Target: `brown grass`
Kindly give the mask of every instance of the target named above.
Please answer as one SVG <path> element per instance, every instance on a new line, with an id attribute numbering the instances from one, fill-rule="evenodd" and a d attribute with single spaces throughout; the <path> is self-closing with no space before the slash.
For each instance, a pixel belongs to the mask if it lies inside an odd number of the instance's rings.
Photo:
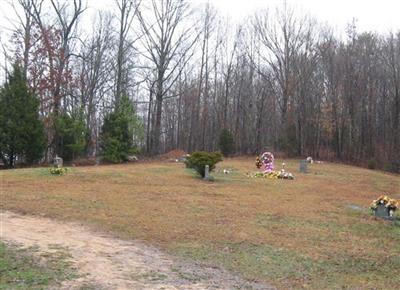
<path id="1" fill-rule="evenodd" d="M 400 176 L 337 164 L 311 164 L 311 173 L 304 175 L 297 173 L 297 160 L 286 161 L 288 170 L 296 175 L 295 181 L 254 179 L 244 176 L 247 171 L 255 171 L 253 158 L 233 158 L 220 163 L 215 174 L 216 182 L 207 183 L 197 178 L 180 163 L 142 163 L 123 165 L 72 168 L 65 176 L 50 176 L 46 168 L 1 171 L 2 189 L 1 208 L 36 215 L 44 215 L 64 220 L 80 221 L 124 238 L 141 239 L 188 258 L 221 265 L 250 279 L 264 280 L 283 288 L 299 287 L 316 289 L 349 287 L 395 289 L 400 283 L 398 272 L 400 265 L 400 229 L 398 225 L 374 218 L 368 211 L 369 203 L 383 192 L 400 199 Z M 234 168 L 233 173 L 226 175 L 221 172 L 220 168 Z"/>

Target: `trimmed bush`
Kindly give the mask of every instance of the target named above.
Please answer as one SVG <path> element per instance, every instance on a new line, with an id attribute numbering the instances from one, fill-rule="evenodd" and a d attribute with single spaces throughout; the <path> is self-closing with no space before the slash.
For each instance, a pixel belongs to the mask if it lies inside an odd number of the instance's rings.
<path id="1" fill-rule="evenodd" d="M 185 163 L 188 168 L 190 168 L 195 169 L 203 178 L 205 175 L 205 166 L 209 164 L 209 168 L 210 172 L 214 169 L 215 169 L 215 165 L 219 162 L 222 161 L 222 154 L 218 152 L 212 152 L 196 151 L 191 154 L 187 159 Z"/>

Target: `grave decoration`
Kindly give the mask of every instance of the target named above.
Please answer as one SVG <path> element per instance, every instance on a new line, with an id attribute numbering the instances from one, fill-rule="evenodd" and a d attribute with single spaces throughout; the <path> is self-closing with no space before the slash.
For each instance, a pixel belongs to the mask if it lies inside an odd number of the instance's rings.
<path id="1" fill-rule="evenodd" d="M 270 152 L 265 152 L 260 156 L 260 160 L 262 164 L 261 167 L 262 167 L 264 172 L 270 172 L 274 171 L 274 155 Z"/>
<path id="2" fill-rule="evenodd" d="M 253 174 L 248 173 L 247 176 L 250 177 L 262 178 L 273 179 L 284 179 L 293 180 L 294 178 L 293 174 L 289 172 L 287 172 L 283 169 L 279 171 L 261 172 L 257 172 Z"/>
<path id="3" fill-rule="evenodd" d="M 381 217 L 391 218 L 394 216 L 394 212 L 399 208 L 399 201 L 396 200 L 389 197 L 385 195 L 381 195 L 380 197 L 372 202 L 370 207 L 374 212 L 375 215 Z"/>
<path id="4" fill-rule="evenodd" d="M 60 157 L 56 155 L 56 156 L 53 161 L 53 168 L 49 168 L 51 169 L 49 170 L 52 175 L 62 175 L 67 172 L 67 168 L 64 168 L 63 165 L 63 159 Z"/>
<path id="5" fill-rule="evenodd" d="M 130 162 L 137 162 L 138 161 L 138 157 L 134 155 L 130 155 L 127 157 L 127 161 Z"/>
<path id="6" fill-rule="evenodd" d="M 256 162 L 255 163 L 257 168 L 260 169 L 262 166 L 263 165 L 259 156 L 256 157 Z"/>
<path id="7" fill-rule="evenodd" d="M 219 168 L 214 171 L 218 174 L 224 174 L 226 175 L 231 174 L 235 171 L 237 170 L 234 168 Z"/>
<path id="8" fill-rule="evenodd" d="M 52 167 L 54 168 L 50 168 L 50 173 L 53 175 L 62 175 L 67 172 L 67 168 L 62 167 L 64 168 Z"/>
<path id="9" fill-rule="evenodd" d="M 255 163 L 257 168 L 262 170 L 261 172 L 257 172 L 253 174 L 248 173 L 247 176 L 249 177 L 253 177 L 275 179 L 288 179 L 293 180 L 294 178 L 293 174 L 289 172 L 287 172 L 284 168 L 286 164 L 282 162 L 282 169 L 278 171 L 274 171 L 274 155 L 270 152 L 264 152 L 261 156 L 257 156 L 256 158 L 256 162 Z"/>

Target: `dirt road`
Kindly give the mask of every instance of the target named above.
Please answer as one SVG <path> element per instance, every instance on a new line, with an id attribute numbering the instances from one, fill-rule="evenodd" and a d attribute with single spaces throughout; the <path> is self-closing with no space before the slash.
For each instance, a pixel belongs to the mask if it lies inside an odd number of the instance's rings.
<path id="1" fill-rule="evenodd" d="M 65 289 L 79 289 L 83 284 L 95 285 L 95 289 L 209 289 L 274 289 L 262 284 L 248 282 L 224 270 L 196 264 L 190 264 L 164 253 L 158 249 L 136 241 L 127 241 L 114 238 L 110 236 L 91 231 L 82 225 L 61 222 L 39 217 L 24 216 L 9 212 L 1 212 L 0 217 L 0 237 L 3 241 L 18 244 L 24 247 L 37 247 L 39 252 L 45 253 L 53 251 L 57 247 L 64 248 L 71 257 L 71 263 L 78 271 L 80 278 L 72 281 L 66 281 L 61 287 Z"/>

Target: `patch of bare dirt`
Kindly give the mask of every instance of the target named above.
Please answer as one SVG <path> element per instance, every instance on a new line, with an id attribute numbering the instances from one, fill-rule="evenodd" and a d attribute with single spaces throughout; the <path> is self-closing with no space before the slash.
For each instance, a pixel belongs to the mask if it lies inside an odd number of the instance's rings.
<path id="1" fill-rule="evenodd" d="M 92 285 L 96 289 L 242 289 L 274 289 L 263 284 L 251 283 L 233 275 L 224 270 L 180 261 L 174 257 L 166 254 L 155 248 L 136 241 L 125 241 L 91 231 L 81 225 L 69 223 L 63 223 L 45 218 L 18 215 L 11 212 L 1 212 L 0 217 L 0 238 L 6 242 L 16 243 L 26 247 L 38 247 L 40 252 L 44 253 L 54 251 L 55 246 L 65 248 L 72 257 L 71 262 L 78 271 L 80 278 L 73 281 L 67 281 L 62 285 L 62 289 L 79 289 L 84 285 Z"/>

